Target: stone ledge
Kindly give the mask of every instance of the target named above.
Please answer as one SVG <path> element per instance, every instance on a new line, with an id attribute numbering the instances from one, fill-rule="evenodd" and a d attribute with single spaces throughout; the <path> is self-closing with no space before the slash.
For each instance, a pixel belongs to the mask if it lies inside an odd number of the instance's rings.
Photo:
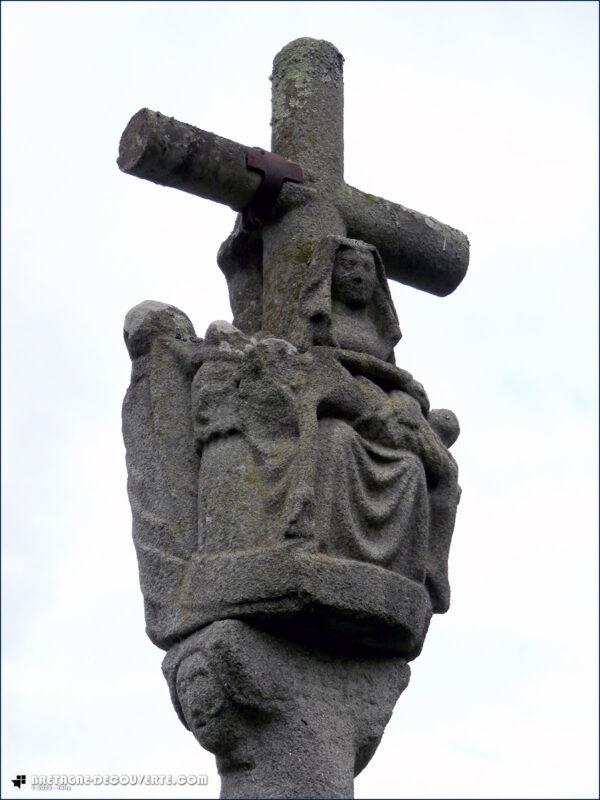
<path id="1" fill-rule="evenodd" d="M 316 553 L 297 543 L 289 543 L 280 547 L 223 554 L 196 556 L 191 562 L 179 596 L 183 617 L 193 617 L 198 626 L 229 618 L 241 619 L 288 636 L 294 620 L 294 637 L 323 644 L 329 641 L 338 648 L 345 642 L 349 647 L 398 655 L 409 661 L 419 655 L 429 624 L 432 612 L 430 599 L 424 587 L 416 582 L 378 566 Z"/>

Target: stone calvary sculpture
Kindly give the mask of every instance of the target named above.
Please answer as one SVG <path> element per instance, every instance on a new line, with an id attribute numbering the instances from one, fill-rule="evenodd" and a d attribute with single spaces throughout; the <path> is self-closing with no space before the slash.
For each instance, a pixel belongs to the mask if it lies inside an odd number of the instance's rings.
<path id="1" fill-rule="evenodd" d="M 234 322 L 213 321 L 200 339 L 185 313 L 164 303 L 145 301 L 126 314 L 124 337 L 134 366 L 123 409 L 129 492 L 148 636 L 167 653 L 162 665 L 176 712 L 202 745 L 217 755 L 223 797 L 353 797 L 353 780 L 374 754 L 398 697 L 409 682 L 408 662 L 420 654 L 432 613 L 444 613 L 449 606 L 448 554 L 460 492 L 455 461 L 449 451 L 460 430 L 452 411 L 431 408 L 423 387 L 394 361 L 394 347 L 402 336 L 387 282 L 389 278 L 444 297 L 455 289 L 466 273 L 469 247 L 464 234 L 424 215 L 349 187 L 343 180 L 343 57 L 330 42 L 301 39 L 288 44 L 275 58 L 273 70 L 272 152 L 246 147 L 146 109 L 135 114 L 122 135 L 118 163 L 121 171 L 228 205 L 239 213 L 232 233 L 219 250 L 218 263 L 227 279 Z"/>

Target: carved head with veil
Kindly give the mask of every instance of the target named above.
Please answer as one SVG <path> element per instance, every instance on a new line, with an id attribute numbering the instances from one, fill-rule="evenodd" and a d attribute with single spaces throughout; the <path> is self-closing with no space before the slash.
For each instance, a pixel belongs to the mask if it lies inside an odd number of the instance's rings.
<path id="1" fill-rule="evenodd" d="M 307 345 L 324 345 L 367 354 L 390 363 L 394 363 L 393 349 L 402 336 L 381 257 L 375 247 L 361 241 L 338 236 L 327 236 L 320 240 L 309 264 L 308 275 L 300 300 L 300 313 Z"/>

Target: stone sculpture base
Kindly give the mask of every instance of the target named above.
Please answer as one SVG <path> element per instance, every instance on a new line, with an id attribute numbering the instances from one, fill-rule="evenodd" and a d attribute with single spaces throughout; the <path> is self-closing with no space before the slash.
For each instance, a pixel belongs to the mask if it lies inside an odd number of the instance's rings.
<path id="1" fill-rule="evenodd" d="M 270 548 L 192 557 L 181 595 L 186 611 L 199 627 L 220 619 L 241 619 L 278 632 L 290 624 L 296 637 L 303 636 L 312 642 L 335 639 L 342 645 L 350 639 L 354 653 L 367 649 L 400 656 L 409 661 L 420 654 L 432 613 L 431 601 L 423 585 L 375 565 L 313 552 L 307 544 L 291 543 Z"/>
<path id="2" fill-rule="evenodd" d="M 404 659 L 396 657 L 353 657 L 307 646 L 261 631 L 237 619 L 216 622 L 172 648 L 162 663 L 173 701 L 184 724 L 191 730 L 202 746 L 216 754 L 222 781 L 221 797 L 234 798 L 346 798 L 353 797 L 353 778 L 366 766 L 376 749 L 398 698 L 409 682 L 410 669 Z"/>

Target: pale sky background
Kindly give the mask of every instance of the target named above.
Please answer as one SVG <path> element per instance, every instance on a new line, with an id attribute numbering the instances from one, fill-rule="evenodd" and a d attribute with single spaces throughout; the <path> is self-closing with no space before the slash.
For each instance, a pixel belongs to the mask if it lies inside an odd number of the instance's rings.
<path id="1" fill-rule="evenodd" d="M 228 208 L 123 175 L 115 165 L 119 137 L 130 116 L 143 105 L 248 145 L 269 146 L 270 72 L 273 55 L 288 41 L 303 35 L 332 40 L 346 57 L 346 179 L 353 185 L 429 214 L 466 232 L 471 242 L 471 270 L 455 294 L 443 300 L 394 283 L 393 292 L 405 336 L 396 351 L 397 362 L 424 383 L 433 405 L 453 408 L 461 419 L 462 435 L 455 447 L 463 489 L 451 556 L 452 606 L 447 616 L 436 617 L 375 758 L 356 782 L 356 797 L 441 798 L 584 798 L 598 797 L 597 398 L 598 5 L 590 2 L 474 3 L 31 3 L 3 2 L 2 6 L 3 392 L 3 798 L 40 796 L 28 788 L 13 789 L 9 779 L 17 773 L 207 773 L 210 785 L 199 789 L 79 789 L 70 797 L 216 797 L 220 788 L 213 757 L 201 749 L 175 716 L 160 668 L 162 653 L 146 640 L 127 496 L 119 411 L 131 370 L 121 331 L 125 311 L 143 299 L 163 300 L 187 311 L 201 336 L 211 320 L 230 317 L 226 288 L 214 256 L 235 220 Z"/>

